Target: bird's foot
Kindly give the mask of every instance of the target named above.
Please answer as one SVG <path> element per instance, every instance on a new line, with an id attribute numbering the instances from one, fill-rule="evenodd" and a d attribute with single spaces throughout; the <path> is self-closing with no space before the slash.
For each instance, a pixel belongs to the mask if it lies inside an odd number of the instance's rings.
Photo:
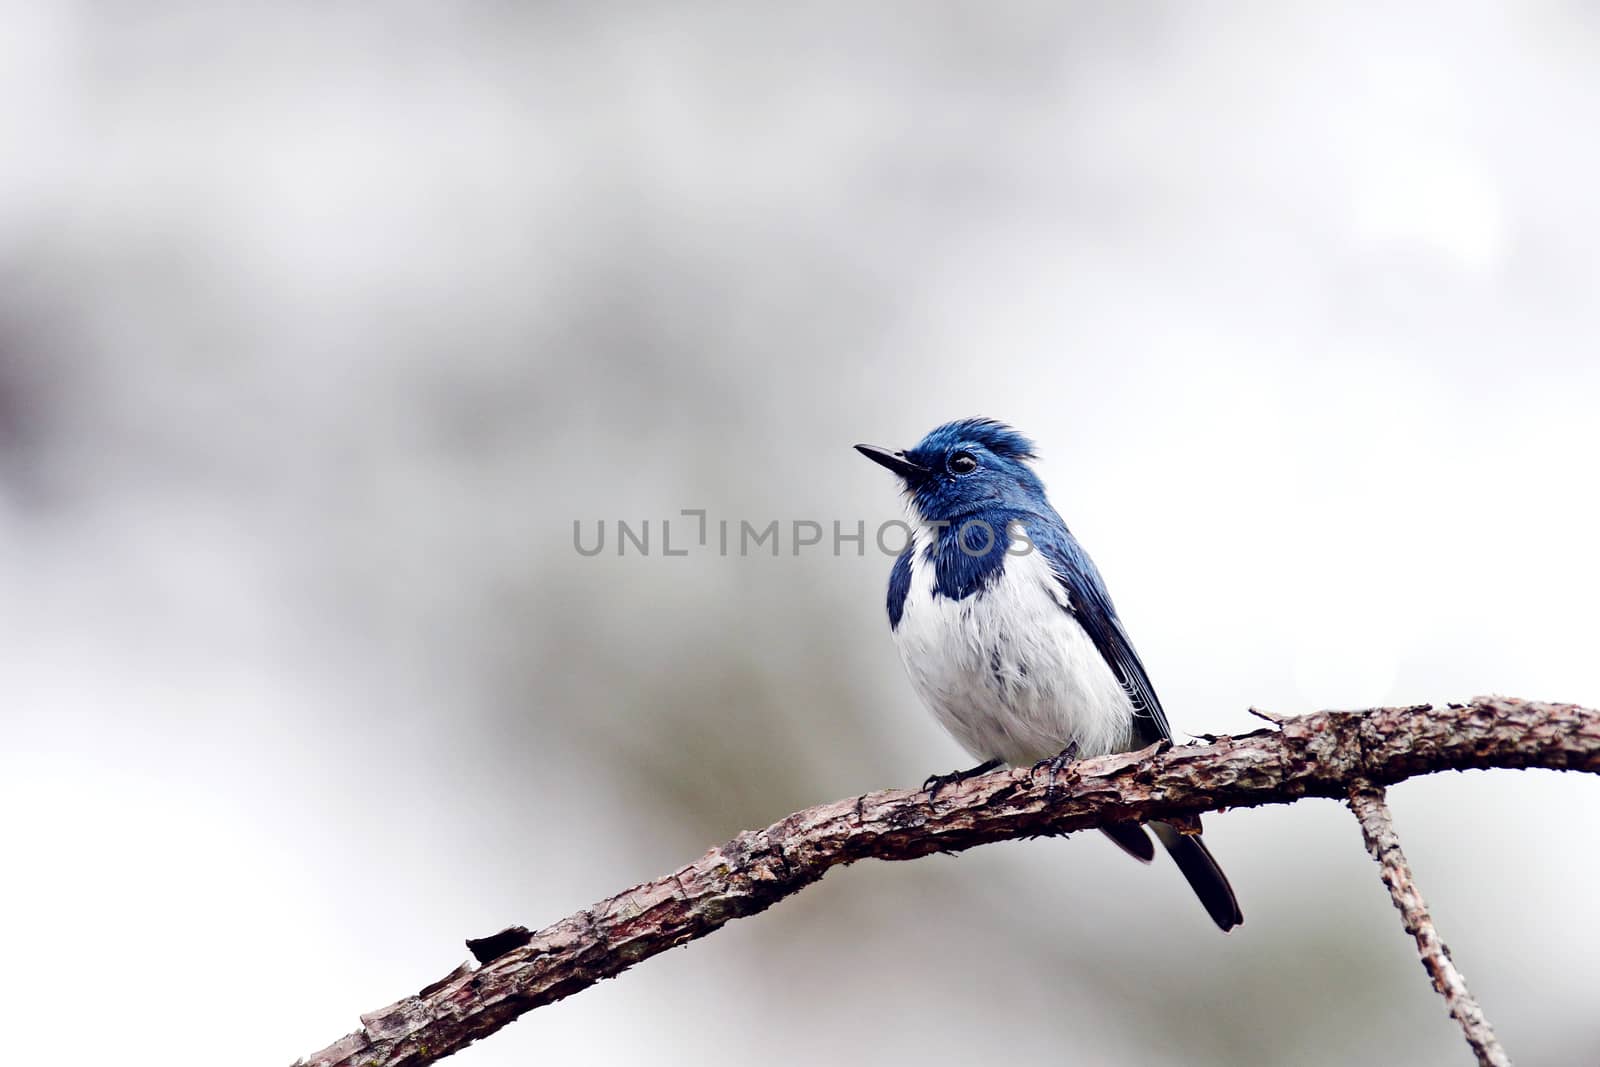
<path id="1" fill-rule="evenodd" d="M 929 799 L 935 799 L 942 788 L 961 782 L 999 767 L 1002 761 L 998 759 L 991 759 L 973 768 L 942 774 L 930 775 L 923 783 L 922 790 L 929 794 Z"/>
<path id="2" fill-rule="evenodd" d="M 1045 796 L 1046 804 L 1053 803 L 1059 791 L 1056 778 L 1066 766 L 1077 759 L 1078 749 L 1077 741 L 1068 743 L 1066 748 L 1054 756 L 1041 760 L 1034 764 L 1029 773 L 1030 784 L 1037 771 L 1048 769 L 1049 774 Z"/>

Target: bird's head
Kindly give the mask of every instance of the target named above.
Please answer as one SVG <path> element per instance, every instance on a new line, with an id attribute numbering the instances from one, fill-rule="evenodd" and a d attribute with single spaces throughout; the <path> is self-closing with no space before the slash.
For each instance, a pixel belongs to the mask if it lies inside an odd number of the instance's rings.
<path id="1" fill-rule="evenodd" d="M 914 447 L 903 452 L 870 445 L 855 445 L 863 455 L 897 474 L 922 519 L 929 522 L 953 521 L 993 507 L 1035 510 L 1046 503 L 1042 483 L 1025 461 L 1035 457 L 1033 442 L 1012 428 L 989 418 L 970 418 L 947 423 L 931 431 Z"/>

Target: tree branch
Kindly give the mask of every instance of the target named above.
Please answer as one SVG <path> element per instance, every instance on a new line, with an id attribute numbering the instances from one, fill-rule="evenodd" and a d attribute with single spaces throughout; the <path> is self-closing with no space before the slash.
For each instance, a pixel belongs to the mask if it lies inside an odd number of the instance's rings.
<path id="1" fill-rule="evenodd" d="M 1203 746 L 1150 749 L 1071 763 L 1058 779 L 1052 803 L 1026 770 L 993 772 L 950 787 L 932 802 L 921 791 L 881 791 L 797 812 L 762 830 L 748 831 L 663 878 L 639 885 L 533 933 L 519 926 L 468 944 L 479 961 L 465 963 L 415 995 L 362 1017 L 363 1027 L 301 1062 L 306 1067 L 408 1067 L 435 1062 L 540 1006 L 564 998 L 667 949 L 707 935 L 734 918 L 755 914 L 821 878 L 830 868 L 867 858 L 903 860 L 1009 839 L 1070 833 L 1122 819 L 1184 821 L 1205 812 L 1293 801 L 1308 796 L 1345 799 L 1358 781 L 1378 787 L 1441 770 L 1536 767 L 1600 771 L 1600 712 L 1576 706 L 1487 697 L 1469 703 L 1322 713 L 1282 721 L 1280 728 L 1221 738 Z"/>
<path id="2" fill-rule="evenodd" d="M 1383 788 L 1360 782 L 1350 788 L 1349 803 L 1359 822 L 1367 850 L 1380 867 L 1380 875 L 1402 917 L 1404 928 L 1415 939 L 1419 955 L 1436 991 L 1444 998 L 1450 1015 L 1458 1022 L 1481 1067 L 1510 1067 L 1510 1062 L 1479 1005 L 1469 990 L 1436 929 L 1401 848 Z"/>

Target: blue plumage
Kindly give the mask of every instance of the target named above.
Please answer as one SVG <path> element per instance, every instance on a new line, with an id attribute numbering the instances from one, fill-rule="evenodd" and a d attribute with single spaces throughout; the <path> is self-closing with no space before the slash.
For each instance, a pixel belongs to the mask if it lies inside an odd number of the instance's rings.
<path id="1" fill-rule="evenodd" d="M 909 547 L 900 554 L 891 570 L 887 600 L 887 609 L 892 631 L 898 627 L 910 586 L 911 574 L 911 551 Z"/>
<path id="2" fill-rule="evenodd" d="M 1086 756 L 1129 750 L 1172 737 L 1167 716 L 1094 564 L 1050 503 L 1029 461 L 1037 454 L 1030 438 L 992 419 L 964 419 L 937 427 L 913 448 L 901 452 L 858 444 L 858 451 L 898 474 L 917 523 L 911 542 L 891 569 L 887 605 L 891 629 L 914 688 L 956 739 L 987 767 L 1047 760 L 1059 753 Z M 1219 926 L 1225 930 L 1243 921 L 1228 882 L 1198 837 L 1151 824 Z M 1147 861 L 1153 853 L 1141 827 L 1129 822 L 1105 830 L 1128 852 Z"/>
<path id="3" fill-rule="evenodd" d="M 1015 541 L 1008 527 L 1021 516 L 1014 510 L 991 508 L 968 516 L 963 522 L 933 529 L 927 542 L 920 549 L 923 558 L 932 564 L 935 577 L 934 588 L 940 596 L 958 600 L 978 593 L 1002 576 L 1005 554 Z M 913 548 L 909 547 L 899 555 L 891 572 L 888 607 L 892 631 L 897 627 L 909 589 Z"/>
<path id="4" fill-rule="evenodd" d="M 925 456 L 946 453 L 967 444 L 978 445 L 998 457 L 1016 460 L 1037 459 L 1033 441 L 1012 427 L 990 418 L 975 417 L 949 422 L 933 430 L 912 450 L 912 454 Z"/>

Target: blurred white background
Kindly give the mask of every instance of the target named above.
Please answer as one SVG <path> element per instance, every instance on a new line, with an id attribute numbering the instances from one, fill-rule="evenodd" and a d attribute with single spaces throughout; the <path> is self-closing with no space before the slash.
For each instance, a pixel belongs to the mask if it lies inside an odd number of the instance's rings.
<path id="1" fill-rule="evenodd" d="M 292 1062 L 465 958 L 461 940 L 519 922 L 535 928 L 796 809 L 967 763 L 915 701 L 888 639 L 882 555 L 579 557 L 572 521 L 656 520 L 701 506 L 714 518 L 881 522 L 900 513 L 890 478 L 849 449 L 857 440 L 904 446 L 949 417 L 999 416 L 1037 437 L 1052 498 L 1096 558 L 1180 731 L 1246 731 L 1250 704 L 1282 712 L 1501 693 L 1600 704 L 1596 604 L 1600 15 L 1592 4 L 1381 6 L 911 3 L 889 5 L 0 4 L 0 950 L 7 1061 L 132 1063 Z M 1469 1055 L 1416 961 L 1347 812 L 1327 801 L 1212 817 L 1208 837 L 1237 886 L 1248 924 L 1219 937 L 1169 864 L 1133 865 L 1095 835 L 848 869 L 772 911 L 530 1016 L 451 1062 L 879 1064 L 1462 1064 Z M 1593 1062 L 1598 1056 L 1600 786 L 1585 778 L 1510 772 L 1442 776 L 1393 790 L 1398 826 L 1453 953 L 1519 1064 Z"/>

